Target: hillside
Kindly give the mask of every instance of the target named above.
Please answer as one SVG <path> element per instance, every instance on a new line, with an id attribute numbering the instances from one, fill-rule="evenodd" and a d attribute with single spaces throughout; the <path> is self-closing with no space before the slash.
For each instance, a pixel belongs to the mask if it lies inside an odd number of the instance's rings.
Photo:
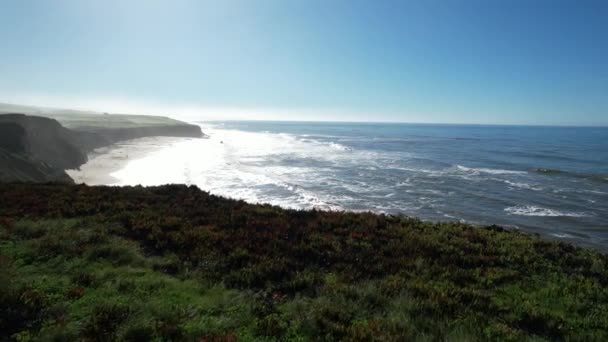
<path id="1" fill-rule="evenodd" d="M 33 117 L 20 114 L 7 114 L 5 115 L 0 115 L 0 134 L 9 136 L 8 138 L 4 138 L 0 147 L 15 153 L 24 153 L 38 160 L 61 169 L 67 169 L 76 168 L 87 161 L 87 147 L 82 147 L 82 143 L 85 138 L 83 134 L 69 130 L 62 126 L 55 120 L 42 117 Z M 19 148 L 15 148 L 18 144 Z"/>
<path id="2" fill-rule="evenodd" d="M 55 119 L 67 128 L 76 129 L 84 127 L 115 128 L 126 128 L 141 127 L 160 126 L 183 125 L 183 122 L 163 116 L 136 115 L 122 114 L 112 114 L 88 111 L 54 108 L 39 107 L 0 103 L 0 114 L 16 113 L 20 113 L 32 116 L 36 116 L 47 117 Z"/>
<path id="3" fill-rule="evenodd" d="M 285 210 L 267 205 L 254 205 L 213 196 L 194 187 L 180 186 L 114 188 L 64 185 L 0 184 L 0 338 L 114 341 L 119 340 L 231 341 L 240 340 L 381 340 L 468 341 L 485 340 L 538 341 L 549 340 L 600 341 L 608 340 L 608 257 L 600 253 L 494 226 L 479 227 L 458 223 L 429 223 L 410 218 L 370 214 Z"/>

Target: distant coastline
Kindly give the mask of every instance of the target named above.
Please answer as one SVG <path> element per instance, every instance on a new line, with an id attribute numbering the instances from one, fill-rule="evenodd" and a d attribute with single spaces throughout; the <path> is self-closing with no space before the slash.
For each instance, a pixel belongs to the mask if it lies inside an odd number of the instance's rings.
<path id="1" fill-rule="evenodd" d="M 79 168 L 88 161 L 88 155 L 101 148 L 105 148 L 119 142 L 150 137 L 177 137 L 200 138 L 205 136 L 198 125 L 193 125 L 166 117 L 154 116 L 146 116 L 83 112 L 66 110 L 48 109 L 4 104 L 0 104 L 0 133 L 3 137 L 0 141 L 0 154 L 4 161 L 0 168 L 0 181 L 44 182 L 55 181 L 68 182 L 72 180 L 64 170 Z"/>

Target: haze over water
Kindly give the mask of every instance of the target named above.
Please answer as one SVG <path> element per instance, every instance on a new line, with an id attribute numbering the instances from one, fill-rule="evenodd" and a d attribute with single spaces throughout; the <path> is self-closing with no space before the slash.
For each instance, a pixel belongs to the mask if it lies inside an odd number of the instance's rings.
<path id="1" fill-rule="evenodd" d="M 210 139 L 166 139 L 168 145 L 131 162 L 112 175 L 120 185 L 183 183 L 196 185 L 212 193 L 253 202 L 268 203 L 288 208 L 372 211 L 415 216 L 425 219 L 503 225 L 605 248 L 608 244 L 608 128 L 504 126 L 264 122 L 206 122 L 200 124 Z M 144 140 L 138 144 L 150 144 Z"/>

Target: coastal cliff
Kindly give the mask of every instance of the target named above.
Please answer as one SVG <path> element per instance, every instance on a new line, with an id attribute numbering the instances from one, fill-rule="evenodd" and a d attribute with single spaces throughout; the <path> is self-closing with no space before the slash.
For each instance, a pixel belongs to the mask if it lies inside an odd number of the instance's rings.
<path id="1" fill-rule="evenodd" d="M 143 117 L 148 119 L 148 123 L 133 121 L 124 122 L 124 116 L 115 116 L 107 115 L 103 117 L 111 117 L 113 125 L 107 125 L 108 120 L 101 120 L 94 116 L 87 116 L 86 126 L 73 125 L 69 128 L 65 128 L 57 119 L 14 113 L 0 115 L 0 158 L 2 162 L 0 166 L 0 181 L 43 182 L 55 181 L 66 182 L 72 182 L 71 178 L 64 171 L 68 169 L 75 169 L 87 162 L 87 155 L 95 149 L 121 141 L 153 136 L 191 137 L 198 138 L 204 136 L 200 127 L 173 120 L 165 122 L 149 123 L 151 117 Z"/>
<path id="2" fill-rule="evenodd" d="M 34 182 L 38 183 L 45 182 L 54 182 L 71 183 L 72 179 L 67 174 L 64 170 L 57 168 L 23 154 L 17 154 L 9 152 L 0 148 L 0 182 Z"/>
<path id="3" fill-rule="evenodd" d="M 8 114 L 4 115 L 0 115 L 0 134 L 9 136 L 4 138 L 0 147 L 17 154 L 24 154 L 32 157 L 35 159 L 58 168 L 67 169 L 78 167 L 87 161 L 87 150 L 81 146 L 81 135 L 77 132 L 67 129 L 61 125 L 55 120 L 42 117 L 33 117 L 20 114 Z"/>

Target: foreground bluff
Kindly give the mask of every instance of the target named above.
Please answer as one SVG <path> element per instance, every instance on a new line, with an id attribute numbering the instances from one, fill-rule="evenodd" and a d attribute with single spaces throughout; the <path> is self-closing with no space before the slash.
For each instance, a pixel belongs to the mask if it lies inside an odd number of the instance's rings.
<path id="1" fill-rule="evenodd" d="M 109 125 L 100 120 L 89 120 L 86 125 L 67 128 L 54 119 L 20 114 L 5 114 L 0 116 L 0 181 L 5 182 L 19 181 L 24 182 L 46 182 L 51 181 L 72 182 L 71 178 L 65 173 L 66 169 L 78 168 L 87 161 L 87 154 L 96 148 L 106 146 L 119 141 L 152 136 L 203 137 L 200 127 L 176 121 L 165 124 L 149 124 Z M 114 117 L 110 115 L 105 117 Z"/>

